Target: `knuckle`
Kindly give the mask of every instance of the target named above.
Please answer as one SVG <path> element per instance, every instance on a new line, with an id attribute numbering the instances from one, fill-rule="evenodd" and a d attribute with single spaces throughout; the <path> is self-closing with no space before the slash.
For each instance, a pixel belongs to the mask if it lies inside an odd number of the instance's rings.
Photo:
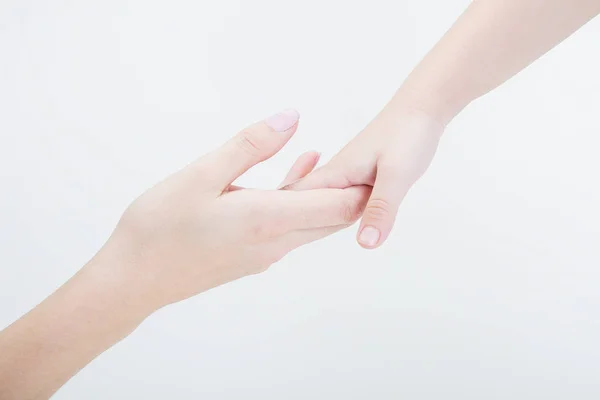
<path id="1" fill-rule="evenodd" d="M 274 230 L 268 210 L 259 202 L 255 201 L 247 201 L 239 218 L 245 228 L 244 231 L 253 242 L 262 242 L 274 236 Z"/>
<path id="2" fill-rule="evenodd" d="M 251 275 L 257 275 L 266 272 L 272 264 L 267 260 L 263 260 L 262 262 L 251 271 L 248 273 Z"/>
<path id="3" fill-rule="evenodd" d="M 359 209 L 358 205 L 353 202 L 349 200 L 343 202 L 341 209 L 341 218 L 344 224 L 351 224 L 357 220 L 359 216 Z"/>
<path id="4" fill-rule="evenodd" d="M 373 220 L 383 220 L 389 217 L 391 213 L 391 206 L 386 200 L 378 198 L 370 200 L 368 205 L 365 211 L 365 218 Z"/>
<path id="5" fill-rule="evenodd" d="M 265 250 L 261 251 L 256 264 L 252 269 L 251 274 L 258 274 L 266 272 L 272 265 L 280 261 L 287 253 L 279 249 L 268 248 Z"/>
<path id="6" fill-rule="evenodd" d="M 277 236 L 277 230 L 274 223 L 272 224 L 263 219 L 258 218 L 250 223 L 250 233 L 251 237 L 260 240 L 268 240 L 273 238 Z"/>
<path id="7" fill-rule="evenodd" d="M 265 226 L 265 224 L 261 223 L 258 221 L 253 221 L 252 223 L 251 221 L 249 228 L 250 234 L 252 238 L 261 239 L 268 237 L 268 231 Z"/>
<path id="8" fill-rule="evenodd" d="M 273 250 L 266 256 L 265 263 L 265 270 L 269 268 L 271 265 L 275 264 L 283 259 L 287 253 L 285 251 L 279 250 Z"/>
<path id="9" fill-rule="evenodd" d="M 244 154 L 249 156 L 253 158 L 257 158 L 261 157 L 264 151 L 265 142 L 256 131 L 247 130 L 241 132 L 238 136 L 236 143 L 238 147 Z"/>

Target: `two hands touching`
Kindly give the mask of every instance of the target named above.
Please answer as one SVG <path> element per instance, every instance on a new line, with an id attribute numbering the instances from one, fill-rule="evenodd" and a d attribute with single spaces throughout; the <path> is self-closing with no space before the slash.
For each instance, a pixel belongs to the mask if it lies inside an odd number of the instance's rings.
<path id="1" fill-rule="evenodd" d="M 314 152 L 305 153 L 295 163 L 277 190 L 259 190 L 243 188 L 233 185 L 235 180 L 255 165 L 268 159 L 281 150 L 297 130 L 300 115 L 294 110 L 284 111 L 243 130 L 217 150 L 202 157 L 160 183 L 138 198 L 125 212 L 112 236 L 90 264 L 110 265 L 109 273 L 114 276 L 121 276 L 130 289 L 137 288 L 144 304 L 152 305 L 150 312 L 164 305 L 182 300 L 221 284 L 252 274 L 262 272 L 296 248 L 328 236 L 352 225 L 362 216 L 358 237 L 359 243 L 367 248 L 375 248 L 385 241 L 391 230 L 400 203 L 412 185 L 425 171 L 432 159 L 443 129 L 440 123 L 415 109 L 390 110 L 388 106 L 372 123 L 325 166 L 313 172 L 320 155 Z"/>
<path id="2" fill-rule="evenodd" d="M 365 185 L 335 188 L 318 188 L 300 191 L 248 189 L 233 185 L 234 181 L 252 167 L 279 152 L 297 130 L 299 115 L 295 110 L 287 110 L 243 130 L 217 150 L 202 157 L 160 183 L 139 197 L 125 212 L 112 236 L 95 259 L 106 259 L 111 266 L 127 264 L 127 268 L 120 272 L 131 285 L 139 286 L 144 295 L 155 308 L 184 299 L 211 288 L 244 276 L 261 272 L 296 248 L 332 234 L 353 224 L 362 214 L 371 190 Z M 319 153 L 307 152 L 297 160 L 279 187 L 303 178 L 312 171 L 318 161 Z"/>
<path id="3" fill-rule="evenodd" d="M 276 154 L 296 132 L 299 114 L 292 110 L 288 110 L 246 128 L 218 149 L 200 158 L 156 185 L 133 202 L 124 213 L 112 235 L 102 249 L 75 276 L 38 306 L 0 333 L 0 399 L 29 399 L 48 398 L 82 367 L 108 348 L 128 335 L 146 318 L 159 309 L 233 280 L 264 271 L 291 251 L 303 245 L 330 235 L 353 224 L 364 214 L 360 240 L 364 247 L 374 248 L 383 241 L 391 229 L 397 207 L 410 185 L 425 169 L 432 157 L 440 132 L 440 127 L 417 112 L 408 112 L 399 118 L 388 117 L 384 113 L 327 165 L 311 174 L 319 158 L 318 153 L 308 152 L 299 157 L 277 190 L 254 190 L 233 185 L 234 181 L 252 167 Z"/>
<path id="4" fill-rule="evenodd" d="M 148 316 L 158 309 L 232 280 L 263 271 L 293 249 L 350 226 L 362 216 L 357 239 L 364 248 L 376 248 L 385 242 L 391 232 L 399 205 L 412 185 L 424 173 L 431 162 L 446 124 L 472 101 L 500 85 L 600 13 L 600 0 L 475 0 L 447 33 L 413 71 L 390 102 L 366 128 L 326 165 L 312 172 L 318 160 L 317 153 L 307 153 L 299 158 L 282 184 L 282 190 L 253 190 L 232 186 L 233 182 L 248 169 L 279 151 L 297 130 L 298 114 L 293 111 L 283 112 L 245 129 L 219 149 L 199 159 L 146 192 L 129 207 L 104 247 L 75 276 L 39 305 L 0 333 L 0 399 L 43 399 L 49 397 L 80 369 L 105 350 L 129 334 Z"/>
<path id="5" fill-rule="evenodd" d="M 411 187 L 426 171 L 434 156 L 444 129 L 442 122 L 419 109 L 406 107 L 391 102 L 384 109 L 359 135 L 342 149 L 329 163 L 303 178 L 286 186 L 287 190 L 304 190 L 322 188 L 333 188 L 342 189 L 360 185 L 372 186 L 372 192 L 368 201 L 358 232 L 357 240 L 363 248 L 373 249 L 384 243 L 392 230 L 400 204 Z"/>
<path id="6" fill-rule="evenodd" d="M 245 129 L 215 151 L 204 156 L 162 181 L 135 200 L 124 213 L 112 235 L 102 249 L 75 276 L 38 306 L 0 333 L 0 399 L 27 399 L 48 398 L 82 367 L 102 352 L 129 334 L 148 316 L 165 305 L 180 301 L 235 279 L 261 272 L 296 248 L 332 234 L 353 224 L 363 212 L 371 191 L 370 186 L 358 184 L 347 187 L 304 190 L 255 190 L 234 186 L 233 182 L 247 170 L 277 153 L 296 132 L 299 114 L 291 110 L 283 112 Z M 280 187 L 296 182 L 311 172 L 318 161 L 319 154 L 310 152 L 302 155 L 292 167 Z"/>
<path id="7" fill-rule="evenodd" d="M 110 274 L 123 277 L 129 288 L 138 288 L 140 298 L 155 308 L 182 300 L 214 287 L 244 276 L 261 272 L 296 248 L 328 236 L 352 225 L 363 215 L 358 241 L 365 247 L 374 248 L 384 241 L 391 230 L 399 204 L 412 184 L 419 178 L 431 161 L 442 130 L 438 124 L 415 111 L 388 117 L 385 112 L 327 165 L 311 173 L 319 158 L 318 153 L 310 152 L 303 154 L 294 164 L 278 190 L 247 189 L 232 185 L 235 180 L 255 165 L 269 158 L 281 150 L 297 130 L 299 115 L 295 110 L 288 110 L 246 128 L 217 150 L 201 158 L 157 185 L 141 196 L 127 209 L 109 241 L 92 262 L 110 266 Z"/>
<path id="8" fill-rule="evenodd" d="M 364 247 L 375 248 L 389 234 L 397 207 L 412 182 L 424 171 L 432 156 L 440 133 L 439 127 L 415 111 L 394 119 L 384 113 L 327 165 L 311 174 L 319 158 L 318 153 L 308 152 L 298 158 L 278 190 L 256 190 L 233 186 L 234 181 L 252 167 L 278 153 L 297 130 L 299 114 L 292 110 L 288 110 L 246 128 L 218 149 L 198 159 L 144 193 L 127 208 L 107 243 L 75 276 L 39 305 L 0 334 L 0 399 L 48 398 L 83 366 L 134 330 L 145 318 L 166 305 L 183 300 L 222 284 L 264 271 L 291 251 L 303 245 L 330 235 L 353 224 L 364 214 L 360 237 Z M 433 135 L 425 140 L 424 132 Z"/>

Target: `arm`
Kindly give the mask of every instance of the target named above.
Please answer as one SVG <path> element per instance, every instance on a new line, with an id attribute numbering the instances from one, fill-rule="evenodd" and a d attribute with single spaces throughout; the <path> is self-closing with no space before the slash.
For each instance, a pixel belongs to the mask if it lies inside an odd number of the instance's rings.
<path id="1" fill-rule="evenodd" d="M 0 333 L 0 398 L 9 400 L 16 399 L 47 399 L 73 375 L 102 352 L 131 333 L 149 315 L 150 310 L 135 304 L 135 300 L 127 297 L 131 294 L 122 283 L 102 274 L 102 270 L 109 270 L 120 266 L 93 261 L 68 282 L 34 309 Z"/>
<path id="2" fill-rule="evenodd" d="M 600 0 L 476 0 L 409 76 L 393 98 L 367 127 L 325 166 L 286 188 L 299 190 L 322 187 L 344 188 L 354 184 L 374 185 L 373 191 L 359 229 L 358 241 L 365 248 L 375 248 L 382 244 L 391 232 L 400 203 L 411 187 L 428 168 L 446 125 L 468 104 L 504 82 L 571 34 L 600 12 Z"/>
<path id="3" fill-rule="evenodd" d="M 469 103 L 500 85 L 568 37 L 600 12 L 600 0 L 475 0 L 448 32 L 422 61 L 408 78 L 394 99 L 411 103 L 438 118 L 444 123 L 448 122 Z"/>
<path id="4" fill-rule="evenodd" d="M 295 248 L 339 231 L 356 221 L 368 198 L 369 189 L 362 187 L 339 190 L 326 189 L 302 192 L 248 190 L 231 185 L 233 181 L 251 167 L 278 152 L 296 131 L 298 115 L 294 112 L 286 112 L 249 127 L 218 150 L 203 157 L 146 192 L 129 207 L 106 244 L 90 262 L 68 282 L 33 310 L 0 333 L 0 400 L 27 400 L 48 398 L 72 376 L 98 355 L 131 333 L 146 317 L 163 306 L 180 301 L 227 282 L 263 271 Z M 292 168 L 285 182 L 300 178 L 312 170 L 318 156 L 307 152 Z"/>

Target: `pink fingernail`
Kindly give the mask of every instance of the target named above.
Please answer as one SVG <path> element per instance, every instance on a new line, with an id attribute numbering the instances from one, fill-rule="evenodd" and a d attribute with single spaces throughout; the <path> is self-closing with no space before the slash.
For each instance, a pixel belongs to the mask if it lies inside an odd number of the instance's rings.
<path id="1" fill-rule="evenodd" d="M 292 109 L 288 109 L 272 116 L 266 119 L 265 123 L 275 131 L 278 132 L 284 132 L 288 130 L 294 126 L 298 122 L 299 118 L 299 114 L 296 110 Z"/>
<path id="2" fill-rule="evenodd" d="M 370 226 L 366 226 L 361 232 L 359 236 L 359 242 L 364 246 L 369 247 L 373 247 L 377 245 L 379 241 L 381 235 L 379 230 Z"/>

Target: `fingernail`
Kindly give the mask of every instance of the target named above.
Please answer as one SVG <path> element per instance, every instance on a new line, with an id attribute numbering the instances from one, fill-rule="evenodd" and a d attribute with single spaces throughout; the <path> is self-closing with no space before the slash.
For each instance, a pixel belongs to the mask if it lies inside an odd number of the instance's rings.
<path id="1" fill-rule="evenodd" d="M 284 132 L 288 130 L 292 127 L 298 122 L 299 118 L 299 114 L 296 110 L 292 109 L 288 109 L 272 116 L 266 119 L 265 121 L 267 125 L 277 132 Z"/>
<path id="2" fill-rule="evenodd" d="M 369 247 L 373 247 L 377 245 L 379 241 L 381 235 L 379 230 L 370 226 L 366 226 L 361 232 L 359 236 L 359 242 L 364 246 Z"/>

